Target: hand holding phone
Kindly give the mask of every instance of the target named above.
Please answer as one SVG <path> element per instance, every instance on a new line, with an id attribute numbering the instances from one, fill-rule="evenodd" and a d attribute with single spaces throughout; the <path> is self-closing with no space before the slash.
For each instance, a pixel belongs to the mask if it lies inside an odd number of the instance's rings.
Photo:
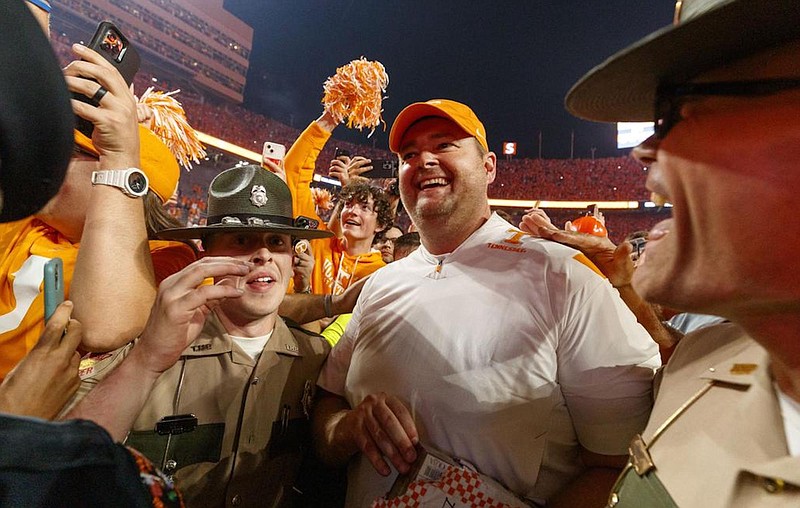
<path id="1" fill-rule="evenodd" d="M 99 24 L 91 41 L 87 47 L 97 52 L 117 69 L 125 81 L 129 86 L 133 81 L 134 77 L 140 66 L 140 57 L 135 48 L 114 24 L 109 21 L 104 21 Z M 80 117 L 76 116 L 76 128 L 88 137 L 92 136 L 94 126 L 91 122 Z M 72 97 L 76 100 L 98 107 L 99 101 L 81 93 L 72 92 Z"/>
<path id="2" fill-rule="evenodd" d="M 279 166 L 283 160 L 285 156 L 286 151 L 286 147 L 282 144 L 268 141 L 263 144 L 262 160 L 268 160 L 274 163 Z"/>
<path id="3" fill-rule="evenodd" d="M 47 262 L 44 267 L 44 318 L 46 324 L 57 308 L 64 300 L 64 291 L 63 262 L 61 258 L 56 257 Z"/>
<path id="4" fill-rule="evenodd" d="M 397 178 L 399 167 L 399 160 L 395 158 L 396 159 L 372 159 L 371 164 L 373 169 L 363 172 L 360 176 L 373 179 L 380 178 Z"/>

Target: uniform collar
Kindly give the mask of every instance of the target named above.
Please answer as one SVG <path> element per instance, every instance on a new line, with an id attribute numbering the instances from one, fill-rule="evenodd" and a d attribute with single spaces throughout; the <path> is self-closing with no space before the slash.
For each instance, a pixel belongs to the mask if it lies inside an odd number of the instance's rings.
<path id="1" fill-rule="evenodd" d="M 203 329 L 199 336 L 185 349 L 182 355 L 187 357 L 210 356 L 233 352 L 235 344 L 213 311 L 207 318 Z M 277 317 L 275 327 L 272 335 L 265 346 L 263 351 L 272 351 L 276 353 L 300 357 L 302 353 L 294 336 L 281 318 Z M 251 358 L 236 347 L 235 352 L 235 360 L 241 356 Z M 244 361 L 241 363 L 250 363 Z"/>

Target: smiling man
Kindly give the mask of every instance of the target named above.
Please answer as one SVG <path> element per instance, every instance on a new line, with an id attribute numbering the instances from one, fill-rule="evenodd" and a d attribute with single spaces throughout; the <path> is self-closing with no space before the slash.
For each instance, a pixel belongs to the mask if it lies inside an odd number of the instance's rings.
<path id="1" fill-rule="evenodd" d="M 422 247 L 377 272 L 366 283 L 348 328 L 324 367 L 318 383 L 323 391 L 313 422 L 320 454 L 333 464 L 352 460 L 348 485 L 348 506 L 366 506 L 389 490 L 397 471 L 407 472 L 416 457 L 415 445 L 419 442 L 464 459 L 531 502 L 549 502 L 572 485 L 589 507 L 592 499 L 603 499 L 623 461 L 629 439 L 643 427 L 650 409 L 651 379 L 659 362 L 657 348 L 610 285 L 581 253 L 560 245 L 532 238 L 490 212 L 486 190 L 495 177 L 496 157 L 488 148 L 484 127 L 469 107 L 447 99 L 412 104 L 400 113 L 390 132 L 390 147 L 400 158 L 399 186 L 403 202 L 419 230 Z"/>
<path id="2" fill-rule="evenodd" d="M 709 327 L 683 337 L 665 369 L 653 413 L 645 433 L 633 443 L 630 464 L 610 499 L 617 506 L 747 507 L 800 506 L 800 268 L 797 256 L 800 240 L 786 225 L 795 223 L 800 197 L 800 11 L 796 0 L 685 0 L 677 2 L 674 24 L 651 35 L 616 54 L 583 77 L 567 96 L 567 109 L 580 117 L 601 121 L 656 120 L 656 134 L 633 151 L 636 158 L 649 167 L 646 187 L 672 205 L 672 219 L 659 223 L 649 233 L 645 260 L 636 270 L 633 281 L 636 290 L 651 301 L 687 311 L 719 315 L 733 322 Z"/>
<path id="3" fill-rule="evenodd" d="M 192 301 L 198 303 L 178 321 L 188 324 L 184 343 L 190 343 L 175 366 L 162 373 L 131 430 L 126 444 L 138 449 L 179 482 L 188 506 L 277 506 L 289 501 L 295 476 L 309 444 L 309 418 L 315 380 L 329 349 L 326 341 L 295 326 L 288 326 L 277 314 L 292 275 L 293 238 L 315 239 L 330 236 L 328 232 L 297 227 L 292 213 L 291 196 L 283 180 L 258 166 L 245 166 L 226 170 L 213 179 L 208 190 L 208 226 L 165 230 L 158 237 L 173 239 L 202 239 L 206 255 L 163 283 L 147 326 L 148 336 L 169 336 L 177 333 L 170 320 Z M 238 296 L 204 304 L 202 281 L 211 274 L 218 285 L 229 285 L 238 289 Z M 244 264 L 250 267 L 246 274 L 229 267 Z"/>

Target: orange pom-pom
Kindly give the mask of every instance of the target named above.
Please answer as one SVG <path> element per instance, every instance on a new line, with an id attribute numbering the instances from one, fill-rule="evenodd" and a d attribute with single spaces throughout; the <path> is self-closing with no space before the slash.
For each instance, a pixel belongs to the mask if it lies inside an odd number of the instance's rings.
<path id="1" fill-rule="evenodd" d="M 324 94 L 322 102 L 325 108 L 333 117 L 336 122 L 340 123 L 346 119 L 348 128 L 370 128 L 370 137 L 376 127 L 382 123 L 386 126 L 381 117 L 383 95 L 388 85 L 389 79 L 384 67 L 380 62 L 367 60 L 363 57 L 338 68 L 335 75 L 328 78 L 324 84 Z"/>
<path id="2" fill-rule="evenodd" d="M 315 205 L 318 210 L 330 210 L 333 206 L 332 195 L 327 189 L 323 189 L 315 187 L 311 187 L 311 192 Z"/>
<path id="3" fill-rule="evenodd" d="M 160 138 L 167 146 L 181 165 L 188 169 L 192 167 L 191 161 L 199 164 L 200 158 L 205 157 L 206 152 L 195 130 L 189 125 L 182 104 L 171 96 L 181 90 L 177 90 L 167 93 L 156 91 L 150 86 L 138 101 L 152 109 L 152 116 L 144 124 Z"/>

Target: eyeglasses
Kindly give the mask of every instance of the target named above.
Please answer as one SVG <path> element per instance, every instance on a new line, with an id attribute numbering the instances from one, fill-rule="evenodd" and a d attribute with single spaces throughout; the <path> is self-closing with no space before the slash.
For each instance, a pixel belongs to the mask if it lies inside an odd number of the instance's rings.
<path id="1" fill-rule="evenodd" d="M 657 90 L 655 112 L 655 134 L 658 139 L 663 139 L 667 134 L 682 118 L 680 111 L 684 98 L 694 96 L 727 96 L 750 97 L 765 96 L 800 87 L 800 78 L 783 78 L 781 79 L 767 79 L 763 80 L 698 83 L 670 84 L 660 84 Z"/>

